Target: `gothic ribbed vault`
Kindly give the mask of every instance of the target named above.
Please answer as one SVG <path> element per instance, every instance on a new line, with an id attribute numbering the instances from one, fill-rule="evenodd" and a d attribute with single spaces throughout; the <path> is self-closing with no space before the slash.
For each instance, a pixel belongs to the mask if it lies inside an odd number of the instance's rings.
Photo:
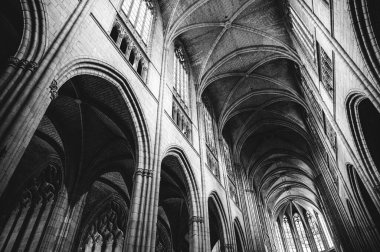
<path id="1" fill-rule="evenodd" d="M 279 1 L 255 0 L 233 0 L 229 1 L 195 0 L 179 1 L 160 1 L 167 43 L 179 39 L 185 46 L 193 72 L 192 73 L 197 86 L 197 97 L 207 96 L 211 102 L 219 128 L 232 149 L 235 162 L 241 165 L 249 177 L 253 187 L 258 191 L 269 209 L 277 209 L 287 203 L 289 199 L 296 199 L 318 205 L 317 193 L 313 180 L 315 173 L 310 137 L 305 121 L 307 110 L 297 80 L 297 68 L 299 60 L 292 45 L 284 20 L 283 7 Z"/>

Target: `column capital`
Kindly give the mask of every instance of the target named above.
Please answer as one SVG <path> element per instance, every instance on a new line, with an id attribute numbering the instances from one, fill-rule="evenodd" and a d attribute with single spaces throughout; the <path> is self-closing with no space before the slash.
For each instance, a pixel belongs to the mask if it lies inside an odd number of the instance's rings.
<path id="1" fill-rule="evenodd" d="M 31 71 L 32 72 L 34 72 L 38 67 L 39 66 L 38 63 L 32 61 L 27 64 L 27 69 Z"/>
<path id="2" fill-rule="evenodd" d="M 228 243 L 224 245 L 224 248 L 227 250 L 233 250 L 234 249 L 234 245 L 230 243 Z"/>
<path id="3" fill-rule="evenodd" d="M 20 61 L 21 60 L 16 57 L 9 57 L 8 60 L 9 65 L 14 66 L 12 67 L 17 67 L 19 65 Z"/>
<path id="4" fill-rule="evenodd" d="M 58 85 L 56 80 L 53 80 L 49 87 L 50 96 L 51 100 L 53 100 L 57 98 L 58 96 Z"/>
<path id="5" fill-rule="evenodd" d="M 149 169 L 143 168 L 139 168 L 135 171 L 134 176 L 134 177 L 138 176 L 147 177 L 152 177 L 153 175 L 153 171 Z"/>
<path id="6" fill-rule="evenodd" d="M 204 218 L 199 216 L 192 216 L 190 219 L 190 223 L 195 223 L 193 222 L 198 223 L 204 223 Z"/>

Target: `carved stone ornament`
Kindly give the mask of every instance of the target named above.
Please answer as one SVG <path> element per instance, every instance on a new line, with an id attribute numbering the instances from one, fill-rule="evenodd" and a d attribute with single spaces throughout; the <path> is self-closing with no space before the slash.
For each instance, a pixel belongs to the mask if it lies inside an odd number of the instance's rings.
<path id="1" fill-rule="evenodd" d="M 38 65 L 38 63 L 34 62 L 29 62 L 27 66 L 27 69 L 31 71 L 32 72 L 33 72 L 37 69 Z"/>
<path id="2" fill-rule="evenodd" d="M 225 244 L 224 247 L 226 250 L 233 250 L 234 247 L 233 244 Z"/>
<path id="3" fill-rule="evenodd" d="M 57 98 L 58 94 L 58 85 L 56 80 L 53 80 L 49 87 L 50 91 L 48 92 L 50 92 L 50 96 L 51 100 L 53 100 Z"/>
<path id="4" fill-rule="evenodd" d="M 18 58 L 14 57 L 9 57 L 8 59 L 9 65 L 14 66 L 12 67 L 17 67 L 20 61 Z"/>
<path id="5" fill-rule="evenodd" d="M 20 68 L 25 69 L 28 67 L 29 63 L 30 62 L 25 59 L 21 59 L 23 60 L 20 60 Z"/>
<path id="6" fill-rule="evenodd" d="M 152 177 L 153 175 L 153 171 L 148 169 L 138 168 L 135 172 L 134 177 L 139 176 L 148 177 Z"/>
<path id="7" fill-rule="evenodd" d="M 198 223 L 203 223 L 204 222 L 204 218 L 199 216 L 193 216 L 190 218 L 190 222 L 193 223 L 193 222 Z"/>

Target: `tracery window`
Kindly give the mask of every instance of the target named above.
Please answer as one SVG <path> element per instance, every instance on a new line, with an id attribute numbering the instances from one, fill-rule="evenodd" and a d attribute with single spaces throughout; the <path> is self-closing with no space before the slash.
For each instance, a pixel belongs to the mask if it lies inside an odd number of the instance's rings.
<path id="1" fill-rule="evenodd" d="M 206 105 L 204 111 L 204 118 L 206 138 L 206 144 L 207 146 L 213 154 L 216 154 L 217 153 L 215 137 L 214 128 L 214 120 L 209 110 L 210 110 L 209 106 Z"/>
<path id="2" fill-rule="evenodd" d="M 179 129 L 185 136 L 189 141 L 192 141 L 192 133 L 191 122 L 189 117 L 180 104 L 176 99 L 177 98 L 173 98 L 172 111 L 172 117 Z"/>
<path id="3" fill-rule="evenodd" d="M 291 231 L 288 218 L 285 215 L 283 218 L 283 224 L 285 236 L 287 243 L 289 252 L 297 252 L 296 249 L 293 236 Z"/>
<path id="4" fill-rule="evenodd" d="M 297 213 L 296 212 L 293 216 L 293 220 L 298 234 L 300 239 L 301 245 L 303 249 L 304 252 L 311 252 L 310 246 L 305 232 L 304 227 L 299 214 Z"/>
<path id="5" fill-rule="evenodd" d="M 313 216 L 308 212 L 306 212 L 307 219 L 309 224 L 315 241 L 318 249 L 318 251 L 324 251 L 324 245 L 321 236 L 320 231 L 318 225 L 315 220 Z"/>
<path id="6" fill-rule="evenodd" d="M 318 58 L 318 62 L 319 78 L 321 82 L 327 91 L 331 98 L 334 96 L 334 92 L 333 71 L 333 63 L 331 59 L 327 54 L 323 48 L 318 44 L 317 46 Z"/>
<path id="7" fill-rule="evenodd" d="M 123 12 L 128 16 L 129 20 L 145 43 L 149 42 L 148 41 L 151 30 L 153 17 L 153 5 L 152 0 L 124 0 L 122 7 Z"/>
<path id="8" fill-rule="evenodd" d="M 207 163 L 209 168 L 216 177 L 219 178 L 219 170 L 217 156 L 216 136 L 215 129 L 216 129 L 215 125 L 215 121 L 214 117 L 212 113 L 212 108 L 206 96 L 204 96 L 204 119 L 205 129 L 206 147 Z"/>
<path id="9" fill-rule="evenodd" d="M 185 61 L 184 50 L 182 46 L 178 46 L 175 48 L 174 67 L 174 73 L 175 71 L 174 78 L 175 76 L 174 83 L 174 90 L 179 99 L 186 109 L 189 107 L 189 70 L 187 66 Z"/>
<path id="10" fill-rule="evenodd" d="M 329 248 L 330 248 L 334 246 L 333 243 L 332 239 L 326 224 L 324 219 L 321 215 L 320 217 L 317 213 L 315 213 L 320 222 L 324 233 L 328 243 Z"/>
<path id="11" fill-rule="evenodd" d="M 239 206 L 239 202 L 238 197 L 236 186 L 231 180 L 232 179 L 229 179 L 230 191 L 230 196 L 234 203 L 238 206 Z"/>
<path id="12" fill-rule="evenodd" d="M 176 46 L 175 51 L 174 63 L 175 69 L 174 77 L 173 100 L 173 112 L 172 116 L 177 125 L 185 136 L 191 141 L 192 130 L 191 125 L 191 121 L 189 115 L 188 116 L 189 110 L 189 71 L 185 59 L 184 50 L 182 46 Z"/>
<path id="13" fill-rule="evenodd" d="M 235 181 L 235 175 L 233 171 L 232 163 L 231 158 L 231 153 L 228 145 L 225 139 L 223 137 L 223 147 L 224 157 L 226 165 L 227 174 L 232 181 Z"/>
<path id="14" fill-rule="evenodd" d="M 91 223 L 90 222 L 83 233 L 82 239 L 79 251 L 89 252 L 90 251 L 122 251 L 123 247 L 124 241 L 125 236 L 122 230 L 126 230 L 127 219 L 127 215 L 124 210 L 125 206 L 119 205 L 118 203 L 111 201 L 102 209 L 97 214 Z"/>
<path id="15" fill-rule="evenodd" d="M 29 179 L 24 188 L 14 195 L 15 204 L 12 209 L 7 209 L 3 204 L 0 214 L 0 247 L 1 251 L 37 251 L 38 242 L 43 239 L 42 235 L 43 231 L 48 225 L 55 204 L 58 198 L 59 192 L 61 185 L 61 170 L 56 165 L 50 164 L 37 176 Z M 23 241 L 33 241 L 32 243 Z"/>
<path id="16" fill-rule="evenodd" d="M 278 250 L 276 251 L 280 252 L 284 252 L 284 246 L 281 236 L 279 228 L 279 224 L 276 222 L 274 226 L 275 226 L 276 240 L 277 238 Z"/>

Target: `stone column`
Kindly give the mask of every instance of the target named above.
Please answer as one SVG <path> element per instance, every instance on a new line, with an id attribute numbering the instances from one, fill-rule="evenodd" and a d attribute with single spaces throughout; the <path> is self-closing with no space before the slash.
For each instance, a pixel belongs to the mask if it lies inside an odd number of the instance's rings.
<path id="1" fill-rule="evenodd" d="M 133 64 L 133 68 L 136 70 L 134 71 L 137 71 L 138 65 L 142 56 L 140 52 L 138 52 L 137 54 L 136 52 L 135 59 Z"/>
<path id="2" fill-rule="evenodd" d="M 134 47 L 133 43 L 134 42 L 130 41 L 128 43 L 127 49 L 125 55 L 127 60 L 129 61 L 130 54 L 131 54 Z"/>
<path id="3" fill-rule="evenodd" d="M 133 181 L 134 181 L 132 197 L 131 198 L 131 205 L 130 209 L 129 214 L 126 237 L 125 244 L 126 251 L 144 251 L 143 246 L 147 244 L 143 242 L 147 240 L 147 216 L 146 216 L 149 211 L 149 204 L 152 204 L 148 200 L 149 196 L 148 195 L 150 185 L 151 187 L 152 180 L 151 180 L 153 173 L 152 171 L 148 169 L 138 168 L 135 173 Z"/>
<path id="4" fill-rule="evenodd" d="M 252 221 L 251 228 L 252 231 L 254 244 L 253 245 L 255 249 L 253 250 L 256 251 L 264 251 L 264 240 L 261 226 L 262 228 L 259 212 L 259 207 L 255 189 L 246 189 L 246 194 L 245 194 L 247 197 L 248 209 L 250 209 L 250 214 L 247 215 L 253 215 Z M 247 182 L 248 185 L 245 186 L 250 186 Z"/>
<path id="5" fill-rule="evenodd" d="M 109 233 L 106 239 L 106 243 L 104 252 L 112 252 L 113 250 L 114 241 L 114 237 L 112 233 Z"/>
<path id="6" fill-rule="evenodd" d="M 330 248 L 326 235 L 319 218 L 318 213 L 315 217 L 318 225 L 318 228 L 320 232 L 323 243 L 325 247 L 325 249 L 326 249 Z"/>
<path id="7" fill-rule="evenodd" d="M 78 6 L 74 10 L 57 36 L 42 57 L 38 68 L 35 68 L 36 64 L 30 62 L 25 65 L 27 70 L 24 74 L 9 76 L 0 83 L 0 86 L 10 87 L 6 93 L 2 92 L 0 99 L 1 104 L 0 111 L 0 168 L 0 195 L 2 195 L 10 180 L 18 163 L 24 152 L 25 147 L 32 137 L 48 105 L 49 101 L 46 89 L 53 79 L 62 63 L 63 55 L 67 52 L 67 48 L 72 45 L 72 41 L 79 30 L 80 25 L 88 15 L 94 0 L 83 0 L 78 2 Z M 37 54 L 42 54 L 42 51 L 38 51 Z"/>
<path id="8" fill-rule="evenodd" d="M 92 249 L 94 245 L 94 241 L 92 237 L 90 236 L 89 235 L 86 241 L 84 252 L 92 252 Z"/>
<path id="9" fill-rule="evenodd" d="M 147 64 L 149 63 L 144 63 L 143 66 L 142 70 L 141 77 L 145 83 L 146 81 L 147 83 L 148 68 Z"/>
<path id="10" fill-rule="evenodd" d="M 121 30 L 120 30 L 117 40 L 115 44 L 116 44 L 118 48 L 120 48 L 122 40 L 125 36 L 125 31 Z"/>
<path id="11" fill-rule="evenodd" d="M 102 252 L 103 238 L 99 233 L 97 233 L 93 236 L 95 237 L 94 240 L 95 240 L 94 245 L 94 252 Z"/>
<path id="12" fill-rule="evenodd" d="M 284 248 L 286 252 L 290 252 L 288 241 L 287 242 L 286 236 L 283 229 L 283 225 L 281 221 L 277 223 L 279 223 L 279 228 L 280 234 L 284 247 Z"/>
<path id="13" fill-rule="evenodd" d="M 118 229 L 115 235 L 115 245 L 114 252 L 121 252 L 123 251 L 124 239 L 124 235 L 122 231 Z"/>

